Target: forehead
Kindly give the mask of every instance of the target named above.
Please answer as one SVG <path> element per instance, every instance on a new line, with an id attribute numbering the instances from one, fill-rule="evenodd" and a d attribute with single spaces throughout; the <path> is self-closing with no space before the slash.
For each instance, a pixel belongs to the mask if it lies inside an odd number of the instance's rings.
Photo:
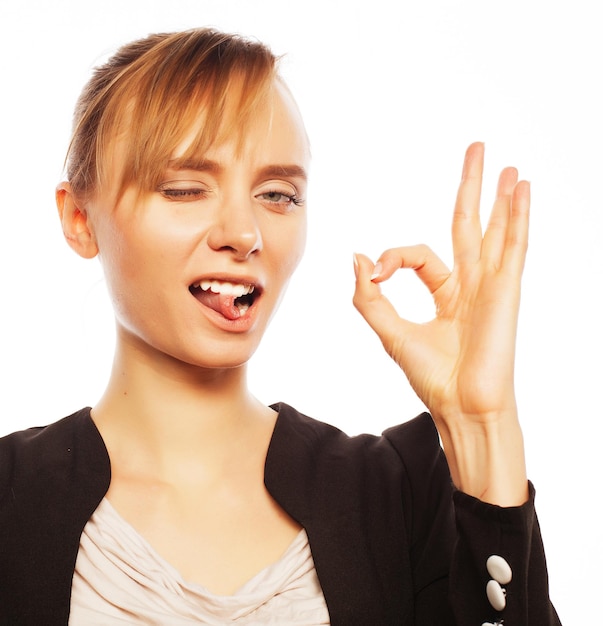
<path id="1" fill-rule="evenodd" d="M 174 148 L 170 160 L 170 166 L 180 168 L 209 158 L 219 160 L 234 155 L 238 160 L 281 163 L 297 163 L 306 169 L 310 160 L 310 151 L 308 138 L 300 112 L 289 90 L 280 80 L 276 80 L 248 117 L 242 123 L 237 119 L 238 111 L 236 105 L 237 97 L 227 101 L 227 106 L 221 125 L 213 142 L 208 145 L 201 140 L 204 134 L 207 120 L 205 110 L 201 107 L 193 124 L 178 145 Z"/>

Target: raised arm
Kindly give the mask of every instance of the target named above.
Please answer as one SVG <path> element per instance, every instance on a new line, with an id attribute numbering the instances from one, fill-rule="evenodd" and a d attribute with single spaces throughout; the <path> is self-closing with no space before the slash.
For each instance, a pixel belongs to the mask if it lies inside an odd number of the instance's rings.
<path id="1" fill-rule="evenodd" d="M 475 143 L 468 148 L 454 211 L 452 230 L 454 265 L 451 271 L 428 247 L 422 245 L 390 249 L 383 253 L 375 264 L 364 255 L 355 255 L 356 288 L 353 303 L 380 338 L 386 350 L 404 371 L 415 391 L 431 412 L 439 432 L 455 485 L 464 492 L 486 502 L 503 506 L 519 506 L 528 499 L 523 439 L 518 419 L 514 387 L 514 357 L 521 279 L 527 248 L 530 196 L 529 182 L 519 181 L 516 168 L 506 168 L 500 174 L 496 197 L 486 231 L 482 235 L 479 213 L 484 153 L 483 143 Z M 435 319 L 418 325 L 401 318 L 378 286 L 400 268 L 412 268 L 433 295 L 436 311 Z"/>

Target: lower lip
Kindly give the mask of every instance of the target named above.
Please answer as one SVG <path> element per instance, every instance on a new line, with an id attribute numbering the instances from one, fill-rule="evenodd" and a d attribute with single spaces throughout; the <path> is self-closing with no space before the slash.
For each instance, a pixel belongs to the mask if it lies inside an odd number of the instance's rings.
<path id="1" fill-rule="evenodd" d="M 251 307 L 240 317 L 234 320 L 231 320 L 214 310 L 206 306 L 195 298 L 196 303 L 201 309 L 205 316 L 217 327 L 222 330 L 232 333 L 238 334 L 245 333 L 251 330 L 255 322 L 257 305 L 259 298 L 256 299 Z"/>

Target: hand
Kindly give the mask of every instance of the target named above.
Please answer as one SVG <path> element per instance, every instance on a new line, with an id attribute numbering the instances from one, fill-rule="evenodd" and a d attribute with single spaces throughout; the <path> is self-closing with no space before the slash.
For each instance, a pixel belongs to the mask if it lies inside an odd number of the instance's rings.
<path id="1" fill-rule="evenodd" d="M 384 252 L 375 265 L 364 255 L 356 255 L 356 288 L 353 303 L 380 338 L 386 350 L 404 371 L 415 391 L 431 412 L 443 438 L 451 431 L 469 433 L 497 424 L 516 423 L 517 415 L 514 388 L 514 355 L 521 279 L 527 248 L 530 190 L 527 181 L 517 182 L 518 176 L 515 168 L 505 168 L 500 175 L 496 197 L 486 232 L 482 235 L 479 214 L 484 147 L 477 142 L 468 148 L 455 207 L 452 230 L 454 265 L 452 271 L 426 246 L 401 247 Z M 382 292 L 379 283 L 389 279 L 398 268 L 412 268 L 433 295 L 436 309 L 436 318 L 424 324 L 413 323 L 400 317 Z"/>

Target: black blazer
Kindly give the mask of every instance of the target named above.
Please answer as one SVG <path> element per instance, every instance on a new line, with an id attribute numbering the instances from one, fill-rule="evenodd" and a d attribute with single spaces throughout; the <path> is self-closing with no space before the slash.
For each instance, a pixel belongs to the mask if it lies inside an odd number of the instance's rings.
<path id="1" fill-rule="evenodd" d="M 387 431 L 380 437 L 369 435 L 349 437 L 336 428 L 302 415 L 285 404 L 275 405 L 279 415 L 268 451 L 265 468 L 265 486 L 281 507 L 305 528 L 333 626 L 405 625 L 426 626 L 474 626 L 503 619 L 506 626 L 543 626 L 560 623 L 549 600 L 545 558 L 530 486 L 531 499 L 522 507 L 502 508 L 484 503 L 454 489 L 434 425 L 428 413 Z M 110 485 L 110 461 L 102 439 L 90 416 L 90 409 L 84 409 L 52 425 L 19 432 L 0 439 L 0 625 L 66 626 L 69 614 L 71 586 L 81 532 Z M 497 613 L 486 599 L 486 559 L 494 553 L 505 558 L 512 568 L 513 578 L 506 586 L 506 609 Z"/>

